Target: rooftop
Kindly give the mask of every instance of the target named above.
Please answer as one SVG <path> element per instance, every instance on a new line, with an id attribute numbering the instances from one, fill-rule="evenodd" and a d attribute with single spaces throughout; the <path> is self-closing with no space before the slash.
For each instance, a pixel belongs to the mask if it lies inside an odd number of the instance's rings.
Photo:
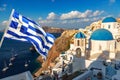
<path id="1" fill-rule="evenodd" d="M 111 22 L 117 22 L 117 20 L 115 18 L 111 17 L 107 17 L 103 19 L 102 22 L 102 23 Z"/>
<path id="2" fill-rule="evenodd" d="M 98 29 L 94 31 L 91 36 L 90 39 L 95 40 L 104 40 L 102 41 L 109 40 L 113 40 L 113 37 L 111 32 L 105 29 Z"/>

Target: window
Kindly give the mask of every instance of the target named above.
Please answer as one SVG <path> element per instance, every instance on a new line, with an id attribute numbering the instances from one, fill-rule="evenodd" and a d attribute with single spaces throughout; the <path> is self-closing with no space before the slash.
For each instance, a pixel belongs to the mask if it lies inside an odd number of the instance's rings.
<path id="1" fill-rule="evenodd" d="M 110 29 L 110 25 L 108 25 L 108 29 Z"/>
<path id="2" fill-rule="evenodd" d="M 80 44 L 79 40 L 77 40 L 77 46 L 81 45 Z"/>

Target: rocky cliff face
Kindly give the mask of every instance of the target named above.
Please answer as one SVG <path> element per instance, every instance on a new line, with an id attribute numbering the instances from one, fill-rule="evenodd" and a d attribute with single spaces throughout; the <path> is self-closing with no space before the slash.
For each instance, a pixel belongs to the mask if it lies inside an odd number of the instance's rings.
<path id="1" fill-rule="evenodd" d="M 61 28 L 56 28 L 45 26 L 43 27 L 42 28 L 46 31 L 44 32 L 55 33 L 61 33 L 66 30 Z"/>
<path id="2" fill-rule="evenodd" d="M 66 30 L 68 31 L 64 31 L 59 38 L 56 39 L 54 44 L 50 51 L 49 50 L 48 56 L 46 61 L 42 61 L 43 63 L 42 62 L 42 67 L 33 75 L 38 76 L 42 73 L 42 71 L 49 69 L 48 68 L 49 65 L 50 67 L 50 63 L 54 63 L 55 59 L 61 54 L 61 52 L 68 50 L 70 45 L 69 46 L 70 42 L 70 41 L 73 36 L 77 31 L 78 33 L 78 30 Z M 38 59 L 40 62 L 42 60 L 40 56 Z"/>

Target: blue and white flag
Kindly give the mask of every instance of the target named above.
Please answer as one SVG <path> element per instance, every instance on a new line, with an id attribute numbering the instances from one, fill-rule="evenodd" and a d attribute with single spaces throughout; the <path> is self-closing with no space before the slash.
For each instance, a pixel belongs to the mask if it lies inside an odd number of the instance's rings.
<path id="1" fill-rule="evenodd" d="M 9 26 L 7 30 L 4 35 L 4 37 L 17 40 L 23 41 L 27 41 L 33 44 L 33 45 L 38 53 L 41 54 L 45 59 L 47 56 L 48 52 L 52 46 L 54 42 L 54 38 L 55 39 L 53 35 L 45 32 L 37 23 L 25 17 L 13 10 L 11 14 Z"/>

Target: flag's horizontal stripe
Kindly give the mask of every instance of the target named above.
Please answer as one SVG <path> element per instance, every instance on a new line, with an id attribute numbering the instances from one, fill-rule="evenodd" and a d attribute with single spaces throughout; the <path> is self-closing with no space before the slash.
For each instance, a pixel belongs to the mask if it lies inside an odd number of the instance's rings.
<path id="1" fill-rule="evenodd" d="M 54 41 L 55 37 L 49 33 L 46 33 L 47 39 L 49 43 L 54 43 Z"/>
<path id="2" fill-rule="evenodd" d="M 21 36 L 18 38 L 27 39 L 30 43 L 34 43 L 35 45 L 33 46 L 36 46 L 37 52 L 43 54 L 48 54 L 45 52 L 49 50 L 47 48 L 43 48 L 42 45 L 41 41 L 40 43 L 38 39 L 37 41 L 37 38 L 33 36 L 28 36 L 30 37 L 26 36 Z M 11 34 L 18 35 L 13 32 L 8 31 L 9 34 Z M 18 37 L 17 35 L 16 37 Z M 38 44 L 38 42 L 39 42 L 39 43 Z"/>
<path id="3" fill-rule="evenodd" d="M 40 36 L 34 35 L 33 34 L 27 32 L 26 31 L 27 28 L 23 26 L 21 27 L 22 30 L 19 31 L 27 36 L 35 36 L 39 40 L 42 42 L 43 47 L 47 48 L 48 49 L 50 48 L 46 46 L 47 43 L 46 40 L 43 40 Z M 23 28 L 23 29 L 22 28 Z M 23 30 L 23 31 L 22 31 Z M 52 44 L 53 44 L 53 43 Z"/>
<path id="4" fill-rule="evenodd" d="M 36 32 L 35 32 L 35 28 L 32 27 L 28 28 L 25 26 L 22 25 L 20 31 L 23 33 L 24 33 L 24 34 L 27 33 L 27 29 L 30 31 L 29 33 L 31 33 L 29 35 L 31 34 L 31 35 L 38 35 L 38 34 L 41 35 L 39 34 L 40 32 L 37 28 L 36 30 L 39 31 L 39 33 L 36 34 Z M 14 28 L 15 27 L 16 30 L 16 25 L 13 25 L 13 27 L 10 25 L 10 27 Z M 17 23 L 12 21 L 13 23 Z M 33 29 L 34 31 L 32 31 Z M 43 34 L 42 36 L 44 36 Z M 49 40 L 48 41 L 49 42 Z M 30 30 L 31 30 L 31 31 Z M 28 35 L 28 34 L 27 34 Z"/>
<path id="5" fill-rule="evenodd" d="M 54 43 L 54 39 L 52 37 L 48 36 L 47 37 L 47 42 L 51 44 L 53 44 Z"/>
<path id="6" fill-rule="evenodd" d="M 39 52 L 39 50 L 38 50 L 36 45 L 33 43 L 32 43 L 38 53 L 44 57 L 46 60 L 47 54 L 48 52 L 45 53 L 45 56 L 44 54 Z"/>
<path id="7" fill-rule="evenodd" d="M 36 32 L 37 33 L 42 35 L 45 36 L 43 32 L 39 30 L 38 29 L 31 26 L 28 27 L 28 28 Z"/>
<path id="8" fill-rule="evenodd" d="M 17 38 L 12 35 L 5 33 L 5 38 L 14 39 L 15 40 L 24 41 L 24 42 L 28 40 L 24 39 L 21 39 Z"/>
<path id="9" fill-rule="evenodd" d="M 39 43 L 34 40 L 33 41 L 33 37 L 32 39 L 33 36 L 27 38 L 29 39 L 28 40 L 32 43 L 33 43 L 35 47 L 37 50 L 37 52 L 42 54 L 46 56 L 47 56 L 47 54 L 45 48 L 41 48 L 42 44 L 41 43 L 37 44 Z M 41 49 L 42 49 L 42 50 L 41 51 Z"/>
<path id="10" fill-rule="evenodd" d="M 16 30 L 16 29 L 9 27 L 9 31 L 12 31 L 10 32 L 14 31 L 16 31 L 14 33 L 16 34 L 14 35 L 19 35 L 20 37 L 20 35 L 25 36 L 36 36 L 31 34 L 32 33 L 24 33 Z M 50 47 L 47 45 L 49 43 L 45 41 L 47 40 L 42 40 L 44 39 L 39 36 L 38 37 L 38 38 L 38 39 L 41 38 L 43 44 L 44 43 L 43 45 L 46 47 L 47 47 L 48 50 Z M 50 43 L 52 46 L 53 43 L 54 42 Z M 12 33 L 11 34 L 12 36 Z M 15 37 L 16 36 L 14 36 L 14 37 Z M 49 47 L 49 48 L 48 48 L 48 47 Z"/>
<path id="11" fill-rule="evenodd" d="M 28 24 L 29 22 L 29 21 L 26 17 L 22 16 L 22 21 Z"/>
<path id="12" fill-rule="evenodd" d="M 44 48 L 49 50 L 50 48 L 46 45 L 45 45 L 43 40 L 39 37 L 38 36 L 34 36 L 34 38 L 33 39 L 37 42 L 41 44 L 43 46 L 41 48 L 43 49 Z M 28 38 L 24 38 L 24 36 L 20 36 L 16 33 L 13 32 L 9 30 L 6 32 L 14 37 L 21 39 L 27 39 L 28 41 Z M 30 37 L 31 37 L 31 35 L 27 36 Z"/>

